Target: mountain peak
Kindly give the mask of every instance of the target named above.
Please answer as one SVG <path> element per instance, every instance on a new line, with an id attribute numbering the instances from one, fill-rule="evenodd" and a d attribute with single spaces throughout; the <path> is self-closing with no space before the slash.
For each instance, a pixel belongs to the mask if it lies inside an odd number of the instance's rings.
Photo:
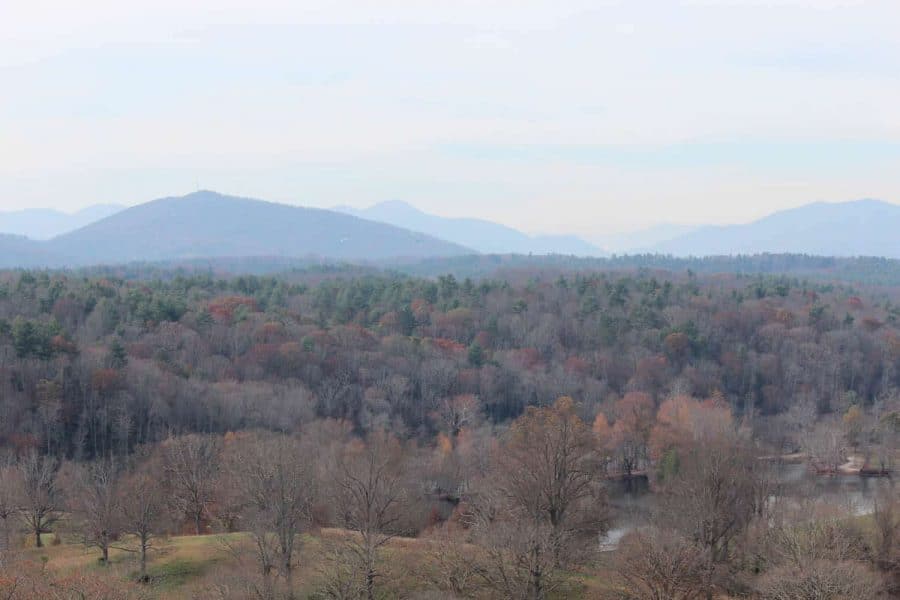
<path id="1" fill-rule="evenodd" d="M 279 257 L 300 258 L 315 256 L 341 260 L 363 259 L 372 260 L 402 257 L 452 256 L 472 253 L 468 248 L 418 233 L 336 212 L 226 195 L 210 190 L 202 190 L 182 196 L 163 198 L 138 205 L 54 239 L 47 245 L 57 255 L 71 257 L 72 263 L 89 264 L 138 260 L 151 261 L 225 257 Z"/>
<path id="2" fill-rule="evenodd" d="M 162 200 L 181 200 L 188 201 L 205 200 L 228 199 L 234 199 L 238 197 L 228 195 L 212 190 L 201 189 L 193 192 L 190 192 L 181 196 L 176 196 L 159 199 Z"/>

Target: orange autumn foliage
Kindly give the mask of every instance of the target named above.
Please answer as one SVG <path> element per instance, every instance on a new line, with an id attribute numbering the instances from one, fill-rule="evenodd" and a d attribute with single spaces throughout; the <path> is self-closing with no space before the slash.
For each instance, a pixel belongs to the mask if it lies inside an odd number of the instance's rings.
<path id="1" fill-rule="evenodd" d="M 657 414 L 656 424 L 653 428 L 650 437 L 650 447 L 652 456 L 657 459 L 668 450 L 703 439 L 717 439 L 725 436 L 734 430 L 732 411 L 720 398 L 712 398 L 701 401 L 686 395 L 676 395 L 663 402 Z"/>
<path id="2" fill-rule="evenodd" d="M 231 321 L 235 313 L 239 308 L 243 307 L 250 312 L 257 312 L 258 308 L 257 302 L 252 298 L 237 295 L 218 298 L 209 303 L 208 310 L 215 318 L 227 322 Z"/>
<path id="3" fill-rule="evenodd" d="M 611 436 L 612 429 L 605 414 L 600 411 L 596 416 L 592 425 L 592 429 L 601 444 L 606 444 Z"/>
<path id="4" fill-rule="evenodd" d="M 442 432 L 437 435 L 436 442 L 436 451 L 440 457 L 444 458 L 450 455 L 453 451 L 453 441 L 444 433 Z"/>
<path id="5" fill-rule="evenodd" d="M 652 428 L 656 411 L 653 400 L 649 394 L 642 392 L 629 392 L 615 404 L 616 422 L 616 429 L 642 436 L 645 440 Z"/>

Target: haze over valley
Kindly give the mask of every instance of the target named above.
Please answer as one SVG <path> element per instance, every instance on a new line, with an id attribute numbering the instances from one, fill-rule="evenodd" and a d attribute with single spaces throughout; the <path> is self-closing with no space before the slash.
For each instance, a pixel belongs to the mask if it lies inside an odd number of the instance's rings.
<path id="1" fill-rule="evenodd" d="M 405 202 L 387 201 L 362 210 L 344 206 L 323 210 L 228 196 L 208 190 L 127 207 L 119 205 L 93 206 L 71 215 L 43 209 L 0 215 L 0 243 L 5 248 L 0 266 L 80 266 L 229 257 L 319 258 L 355 262 L 443 257 L 471 254 L 559 255 L 595 258 L 612 254 L 652 254 L 692 257 L 788 253 L 848 257 L 856 256 L 900 258 L 896 234 L 900 227 L 900 206 L 877 200 L 808 204 L 741 225 L 707 226 L 659 226 L 611 237 L 606 249 L 573 235 L 530 235 L 498 223 L 476 218 L 446 218 L 426 213 Z"/>
<path id="2" fill-rule="evenodd" d="M 0 11 L 0 352 L 0 600 L 890 600 L 900 598 L 900 6 L 896 0 L 603 0 L 322 1 L 4 0 Z"/>

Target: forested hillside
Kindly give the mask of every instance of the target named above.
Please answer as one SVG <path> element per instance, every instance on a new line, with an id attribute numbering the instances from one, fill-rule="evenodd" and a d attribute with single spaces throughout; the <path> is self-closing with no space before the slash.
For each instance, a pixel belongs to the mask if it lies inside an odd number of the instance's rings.
<path id="1" fill-rule="evenodd" d="M 584 596 L 596 577 L 606 590 L 633 590 L 632 598 L 698 597 L 703 590 L 784 599 L 774 593 L 796 579 L 796 565 L 780 553 L 789 540 L 755 530 L 777 486 L 760 457 L 800 454 L 816 472 L 839 473 L 857 455 L 860 468 L 882 474 L 894 468 L 900 423 L 900 289 L 831 283 L 789 276 L 655 271 L 524 271 L 486 279 L 429 278 L 320 268 L 274 277 L 185 274 L 127 279 L 48 272 L 5 272 L 0 280 L 0 445 L 6 457 L 5 486 L 21 490 L 0 513 L 9 548 L 21 526 L 37 542 L 50 531 L 99 549 L 107 563 L 110 548 L 164 532 L 251 532 L 236 545 L 250 565 L 228 596 L 195 589 L 196 596 L 238 598 L 252 588 L 278 598 L 278 589 L 318 590 L 319 597 L 359 597 L 322 591 L 348 584 L 369 599 L 400 588 L 443 590 L 451 597 L 539 598 Z M 836 571 L 854 587 L 880 593 L 889 582 L 877 574 L 896 568 L 896 541 L 865 542 L 842 521 L 828 521 L 835 530 L 797 530 L 796 521 L 777 535 L 838 536 L 857 554 L 816 556 L 817 577 Z M 666 511 L 624 538 L 613 568 L 596 563 L 597 539 L 621 517 L 607 497 L 610 479 L 648 479 Z M 414 584 L 379 570 L 395 536 L 417 536 L 439 551 L 421 572 L 433 574 Z M 333 563 L 316 564 L 316 576 L 297 575 L 293 539 L 323 526 L 357 531 L 363 538 L 333 538 Z M 136 497 L 155 499 L 159 519 L 135 524 Z M 670 578 L 697 595 L 642 596 L 640 590 L 664 589 Z M 697 531 L 690 514 L 721 509 L 709 531 Z M 104 517 L 96 512 L 96 495 L 120 498 Z M 673 570 L 660 581 L 643 581 L 656 568 Z M 696 496 L 697 485 L 713 494 L 727 490 L 727 497 Z M 465 543 L 480 548 L 470 556 L 459 552 Z M 676 554 L 685 565 L 661 564 Z M 383 506 L 359 506 L 361 496 Z M 784 505 L 778 515 L 798 514 Z"/>
<path id="2" fill-rule="evenodd" d="M 516 418 L 527 405 L 544 405 L 562 395 L 578 398 L 586 415 L 626 392 L 647 392 L 658 402 L 675 392 L 702 398 L 720 395 L 739 414 L 776 416 L 803 402 L 814 401 L 819 414 L 889 398 L 900 385 L 900 304 L 895 294 L 773 276 L 668 276 L 610 273 L 547 277 L 520 275 L 517 280 L 458 281 L 450 275 L 431 280 L 373 275 L 350 279 L 330 278 L 315 284 L 289 284 L 277 278 L 241 277 L 223 281 L 200 275 L 165 281 L 122 281 L 25 272 L 5 274 L 0 292 L 0 306 L 6 414 L 4 435 L 48 436 L 32 407 L 41 380 L 58 386 L 62 402 L 55 433 L 41 442 L 60 447 L 68 456 L 102 453 L 116 436 L 110 418 L 104 431 L 95 431 L 97 414 L 85 413 L 85 407 L 110 394 L 120 399 L 111 410 L 126 410 L 133 430 L 130 444 L 156 440 L 172 431 L 222 431 L 251 426 L 288 428 L 314 416 L 348 419 L 362 431 L 376 424 L 398 423 L 412 431 L 434 431 L 428 416 L 443 397 L 474 393 L 494 423 Z M 252 416 L 233 409 L 232 402 L 246 402 L 246 395 L 254 396 Z M 293 422 L 272 402 L 293 398 Z"/>

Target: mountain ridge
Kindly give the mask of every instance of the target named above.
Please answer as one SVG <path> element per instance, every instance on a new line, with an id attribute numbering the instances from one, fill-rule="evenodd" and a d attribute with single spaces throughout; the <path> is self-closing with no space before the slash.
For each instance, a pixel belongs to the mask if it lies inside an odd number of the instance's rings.
<path id="1" fill-rule="evenodd" d="M 199 191 L 187 195 L 162 198 L 134 206 L 76 230 L 56 237 L 47 242 L 49 250 L 57 255 L 78 257 L 80 264 L 101 262 L 115 255 L 118 261 L 155 260 L 232 256 L 322 256 L 334 259 L 376 259 L 392 257 L 454 255 L 472 253 L 469 249 L 424 235 L 327 210 L 289 205 L 204 191 Z"/>
<path id="2" fill-rule="evenodd" d="M 324 258 L 330 260 L 382 260 L 392 258 L 418 258 L 472 254 L 470 249 L 422 234 L 328 210 L 295 206 L 220 194 L 209 191 L 198 191 L 188 195 L 162 198 L 127 208 L 46 241 L 38 241 L 19 236 L 0 236 L 0 267 L 30 266 L 61 267 L 226 257 L 260 257 Z"/>
<path id="3" fill-rule="evenodd" d="M 126 208 L 124 205 L 112 204 L 94 204 L 73 212 L 66 212 L 54 209 L 44 208 L 29 208 L 20 210 L 0 212 L 0 233 L 23 236 L 33 240 L 46 240 L 79 228 L 116 213 Z"/>
<path id="4" fill-rule="evenodd" d="M 896 238 L 900 227 L 900 205 L 872 198 L 863 199 L 833 203 L 820 201 L 776 212 L 744 224 L 709 226 L 703 226 L 685 234 L 652 246 L 650 252 L 680 256 L 703 256 L 767 253 L 797 253 L 830 256 L 877 256 L 900 259 L 900 241 Z"/>
<path id="5" fill-rule="evenodd" d="M 387 200 L 363 209 L 337 205 L 334 209 L 363 218 L 370 219 L 417 231 L 472 248 L 482 253 L 505 254 L 570 254 L 584 256 L 602 256 L 604 251 L 574 235 L 529 235 L 506 225 L 484 219 L 460 217 L 443 217 L 426 212 L 404 201 L 398 200 Z"/>
<path id="6" fill-rule="evenodd" d="M 182 196 L 170 196 L 116 211 L 117 205 L 99 207 L 99 213 L 113 211 L 97 221 L 42 242 L 19 235 L 0 233 L 0 267 L 67 267 L 145 262 L 273 257 L 362 263 L 464 256 L 480 250 L 486 254 L 547 254 L 591 256 L 586 253 L 557 251 L 569 238 L 563 235 L 554 249 L 539 246 L 540 237 L 531 237 L 512 228 L 481 219 L 448 219 L 431 215 L 401 201 L 388 201 L 362 211 L 343 206 L 333 210 L 302 207 L 202 191 Z M 838 257 L 861 256 L 900 258 L 900 205 L 868 198 L 838 203 L 816 202 L 773 213 L 746 224 L 702 226 L 643 249 L 636 248 L 627 252 L 677 256 L 715 256 L 767 254 L 801 254 Z M 452 224 L 481 245 L 475 249 L 419 231 Z M 406 219 L 412 227 L 404 228 L 356 214 L 371 214 L 375 208 L 382 218 Z"/>

